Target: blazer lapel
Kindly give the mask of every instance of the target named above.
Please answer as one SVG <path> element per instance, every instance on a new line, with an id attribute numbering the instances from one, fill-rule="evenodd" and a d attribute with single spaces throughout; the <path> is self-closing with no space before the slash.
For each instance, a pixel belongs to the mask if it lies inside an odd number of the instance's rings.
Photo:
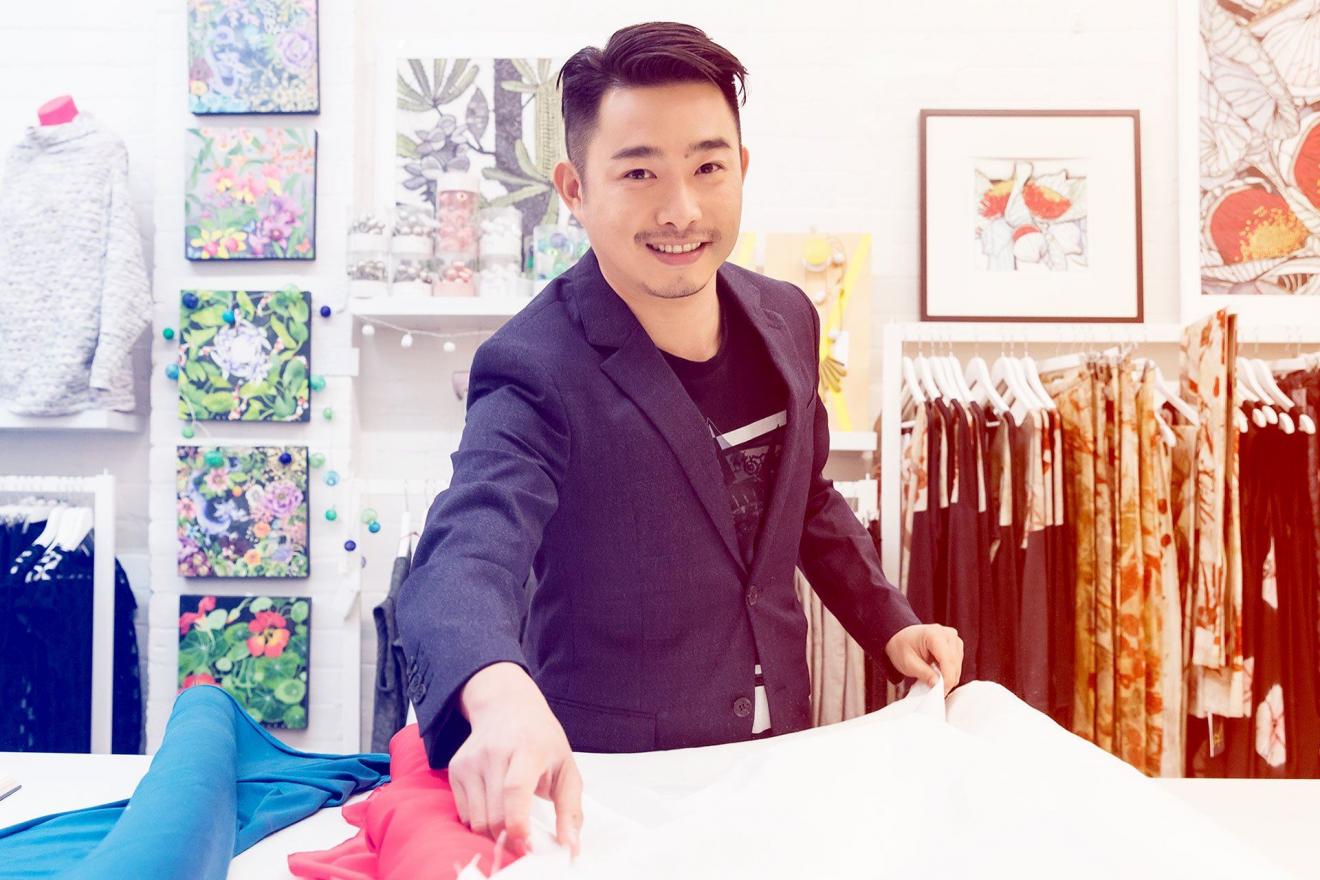
<path id="1" fill-rule="evenodd" d="M 701 503 L 735 562 L 745 570 L 736 538 L 728 493 L 718 460 L 715 443 L 700 412 L 632 312 L 604 280 L 593 252 L 588 250 L 571 271 L 573 292 L 589 343 L 618 349 L 601 363 L 601 368 L 647 417 L 673 451 Z"/>

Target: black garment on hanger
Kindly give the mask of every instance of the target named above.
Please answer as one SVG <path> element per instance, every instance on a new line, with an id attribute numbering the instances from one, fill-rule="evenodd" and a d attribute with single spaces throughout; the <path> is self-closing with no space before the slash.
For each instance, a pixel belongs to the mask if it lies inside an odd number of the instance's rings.
<path id="1" fill-rule="evenodd" d="M 91 723 L 93 559 L 91 553 L 36 547 L 31 542 L 45 529 L 44 521 L 30 524 L 0 527 L 0 751 L 28 751 L 82 753 L 90 751 Z M 124 569 L 115 561 L 111 748 L 116 754 L 138 754 L 142 751 L 143 711 L 137 639 L 134 623 L 136 603 Z"/>
<path id="2" fill-rule="evenodd" d="M 1032 443 L 1039 447 L 1042 442 L 1044 419 L 1038 413 L 1029 413 L 1027 419 L 1036 419 L 1035 425 L 1025 424 L 1014 433 L 1013 455 L 1015 503 L 1014 528 L 1017 539 L 1019 581 L 1016 587 L 1017 634 L 1016 669 L 1017 676 L 1015 693 L 1039 711 L 1049 712 L 1049 681 L 1048 658 L 1050 636 L 1048 622 L 1048 570 L 1046 554 L 1046 534 L 1044 529 L 1031 530 L 1029 483 L 1036 478 L 1033 462 L 1040 450 L 1032 454 Z"/>
<path id="3" fill-rule="evenodd" d="M 950 418 L 953 429 L 949 452 L 950 466 L 956 476 L 956 499 L 951 494 L 948 512 L 948 539 L 945 549 L 948 565 L 947 620 L 942 622 L 956 629 L 965 645 L 961 681 L 970 681 L 978 678 L 978 659 L 980 624 L 981 571 L 978 558 L 980 513 L 978 508 L 980 487 L 974 437 L 975 421 L 971 412 L 956 401 L 949 404 Z"/>

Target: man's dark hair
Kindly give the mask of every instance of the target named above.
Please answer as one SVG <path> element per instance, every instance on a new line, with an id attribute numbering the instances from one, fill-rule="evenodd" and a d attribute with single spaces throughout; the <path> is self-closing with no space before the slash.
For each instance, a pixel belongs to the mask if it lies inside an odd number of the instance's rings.
<path id="1" fill-rule="evenodd" d="M 719 88 L 733 113 L 740 139 L 741 135 L 739 104 L 745 100 L 746 68 L 733 54 L 713 41 L 701 30 L 690 25 L 672 22 L 649 22 L 620 29 L 611 36 L 604 48 L 588 47 L 581 49 L 565 62 L 557 77 L 562 91 L 562 109 L 568 158 L 581 170 L 585 156 L 585 145 L 596 125 L 600 102 L 605 92 L 616 87 L 656 86 L 684 82 L 709 82 Z"/>

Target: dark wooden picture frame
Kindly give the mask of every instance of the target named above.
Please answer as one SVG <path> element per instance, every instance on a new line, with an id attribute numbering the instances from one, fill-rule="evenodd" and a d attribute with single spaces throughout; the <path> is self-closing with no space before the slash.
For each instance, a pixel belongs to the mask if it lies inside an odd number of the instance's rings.
<path id="1" fill-rule="evenodd" d="M 1144 319 L 1144 297 L 1142 241 L 1140 125 L 1139 110 L 991 109 L 921 109 L 920 114 L 919 136 L 920 264 L 920 313 L 922 321 L 1037 322 L 1082 323 L 1141 323 Z M 1129 313 L 1117 315 L 993 314 L 932 314 L 929 263 L 931 252 L 928 238 L 930 217 L 928 178 L 928 122 L 935 117 L 1026 118 L 1037 117 L 1044 119 L 1071 118 L 1125 118 L 1131 120 L 1132 136 L 1132 163 L 1134 218 L 1134 237 L 1132 257 L 1135 263 L 1135 289 L 1123 291 L 1125 300 L 1135 294 L 1135 309 Z"/>

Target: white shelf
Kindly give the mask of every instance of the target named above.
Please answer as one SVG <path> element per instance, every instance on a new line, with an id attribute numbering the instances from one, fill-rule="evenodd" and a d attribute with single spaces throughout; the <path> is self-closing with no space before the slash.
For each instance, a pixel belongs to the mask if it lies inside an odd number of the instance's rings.
<path id="1" fill-rule="evenodd" d="M 350 300 L 350 312 L 357 318 L 423 318 L 427 319 L 451 317 L 491 317 L 506 318 L 519 312 L 531 300 L 524 298 L 463 297 L 393 297 L 387 296 Z"/>
<path id="2" fill-rule="evenodd" d="M 137 414 L 103 410 L 90 410 L 75 414 L 59 416 L 26 416 L 0 411 L 0 431 L 82 431 L 128 433 L 142 432 L 144 425 L 143 418 Z"/>
<path id="3" fill-rule="evenodd" d="M 872 452 L 876 451 L 877 436 L 876 432 L 862 431 L 852 432 L 832 432 L 830 438 L 830 447 L 832 452 Z"/>

